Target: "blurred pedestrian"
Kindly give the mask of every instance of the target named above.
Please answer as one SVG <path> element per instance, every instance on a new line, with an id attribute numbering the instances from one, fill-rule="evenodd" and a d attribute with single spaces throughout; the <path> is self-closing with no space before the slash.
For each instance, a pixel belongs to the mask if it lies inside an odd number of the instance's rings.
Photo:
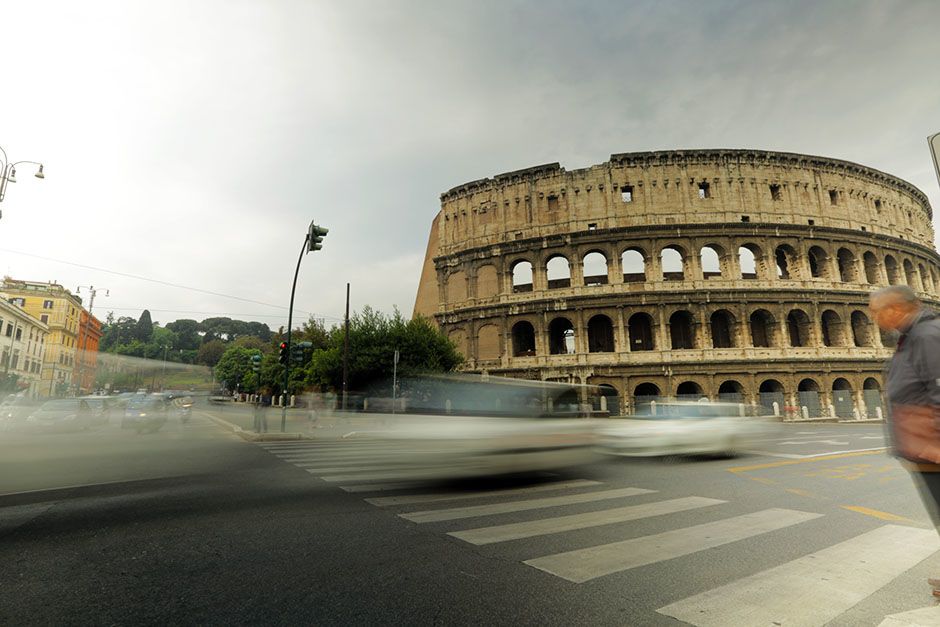
<path id="1" fill-rule="evenodd" d="M 888 364 L 885 375 L 885 390 L 888 402 L 887 425 L 892 449 L 911 473 L 936 527 L 940 526 L 940 408 L 940 315 L 925 308 L 912 289 L 906 286 L 890 286 L 874 292 L 870 298 L 870 310 L 878 326 L 885 331 L 899 333 L 895 352 Z M 940 598 L 940 579 L 931 578 L 927 581 L 933 588 L 933 595 Z"/>

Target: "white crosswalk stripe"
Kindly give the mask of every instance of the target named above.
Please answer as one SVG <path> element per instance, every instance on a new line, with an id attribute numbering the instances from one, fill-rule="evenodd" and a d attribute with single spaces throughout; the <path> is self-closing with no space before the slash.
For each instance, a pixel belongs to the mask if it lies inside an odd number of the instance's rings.
<path id="1" fill-rule="evenodd" d="M 894 525 L 886 525 L 820 551 L 661 608 L 658 612 L 698 626 L 725 625 L 790 625 L 813 626 L 826 624 L 938 550 L 940 542 L 935 531 Z"/>
<path id="2" fill-rule="evenodd" d="M 470 499 L 491 497 L 510 496 L 547 491 L 552 491 L 600 485 L 601 482 L 589 480 L 574 480 L 541 484 L 530 486 L 497 490 L 458 492 L 453 491 L 440 493 L 370 498 L 364 499 L 369 503 L 378 506 L 394 506 Z"/>
<path id="3" fill-rule="evenodd" d="M 524 511 L 622 498 L 627 497 L 654 493 L 656 491 L 630 487 L 619 489 L 589 492 L 562 496 L 512 501 L 492 504 L 445 509 L 413 512 L 405 514 L 400 514 L 401 517 L 416 523 L 428 523 Z"/>
<path id="4" fill-rule="evenodd" d="M 693 496 L 657 502 L 552 518 L 453 532 L 448 534 L 473 544 L 480 545 L 564 532 L 657 516 L 726 503 L 726 501 Z"/>
<path id="5" fill-rule="evenodd" d="M 820 517 L 821 514 L 774 508 L 722 520 L 657 534 L 526 560 L 526 564 L 576 583 L 582 583 L 606 575 L 686 555 L 780 529 Z"/>

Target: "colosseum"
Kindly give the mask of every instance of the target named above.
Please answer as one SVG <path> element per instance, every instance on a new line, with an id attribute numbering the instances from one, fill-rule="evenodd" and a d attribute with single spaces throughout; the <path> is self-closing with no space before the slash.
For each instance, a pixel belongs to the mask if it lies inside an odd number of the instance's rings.
<path id="1" fill-rule="evenodd" d="M 685 150 L 613 154 L 606 163 L 568 172 L 556 162 L 466 183 L 441 194 L 441 210 L 433 221 L 414 311 L 433 318 L 463 352 L 468 372 L 599 385 L 608 411 L 629 413 L 655 398 L 708 398 L 753 403 L 796 417 L 874 418 L 881 415 L 882 370 L 892 346 L 866 313 L 868 294 L 879 286 L 907 284 L 934 306 L 940 286 L 940 260 L 933 243 L 932 211 L 925 193 L 903 179 L 851 162 L 809 155 L 752 150 Z"/>

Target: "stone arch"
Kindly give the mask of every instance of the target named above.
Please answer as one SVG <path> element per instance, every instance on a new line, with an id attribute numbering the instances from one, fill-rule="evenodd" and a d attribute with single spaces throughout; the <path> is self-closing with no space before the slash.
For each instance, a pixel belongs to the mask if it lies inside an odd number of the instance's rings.
<path id="1" fill-rule="evenodd" d="M 740 246 L 738 250 L 739 266 L 742 280 L 754 280 L 758 278 L 758 260 L 762 258 L 761 250 L 758 246 L 748 243 Z"/>
<path id="2" fill-rule="evenodd" d="M 917 267 L 918 274 L 920 279 L 920 283 L 923 291 L 928 293 L 933 291 L 930 282 L 930 277 L 924 264 L 919 263 Z"/>
<path id="3" fill-rule="evenodd" d="M 583 265 L 584 285 L 588 286 L 595 285 L 603 285 L 608 283 L 608 261 L 606 256 L 603 252 L 596 250 L 592 250 L 583 257 Z"/>
<path id="4" fill-rule="evenodd" d="M 464 329 L 453 329 L 448 333 L 448 337 L 463 357 L 469 357 L 469 344 L 467 334 Z"/>
<path id="5" fill-rule="evenodd" d="M 753 347 L 773 347 L 779 344 L 777 336 L 777 327 L 775 318 L 770 312 L 764 309 L 759 309 L 750 314 L 750 328 Z"/>
<path id="6" fill-rule="evenodd" d="M 734 331 L 735 321 L 733 314 L 727 310 L 722 309 L 714 312 L 710 318 L 710 323 L 713 348 L 732 348 L 736 346 L 735 335 Z"/>
<path id="7" fill-rule="evenodd" d="M 573 325 L 570 320 L 564 317 L 559 317 L 552 320 L 548 327 L 549 335 L 549 346 L 551 354 L 572 354 L 576 353 L 575 333 Z"/>
<path id="8" fill-rule="evenodd" d="M 546 266 L 547 281 L 549 289 L 563 288 L 570 287 L 571 283 L 571 275 L 570 264 L 568 260 L 564 255 L 558 254 L 554 254 L 547 259 Z"/>
<path id="9" fill-rule="evenodd" d="M 680 247 L 676 245 L 670 245 L 662 249 L 660 256 L 662 271 L 662 279 L 665 281 L 682 281 L 685 277 L 685 263 L 686 255 L 684 250 Z"/>
<path id="10" fill-rule="evenodd" d="M 604 411 L 606 406 L 607 415 L 614 416 L 620 415 L 620 396 L 619 392 L 615 386 L 608 383 L 600 383 L 596 385 L 597 396 L 594 399 L 594 409 L 597 411 Z"/>
<path id="11" fill-rule="evenodd" d="M 476 278 L 476 292 L 478 297 L 493 297 L 499 294 L 499 285 L 497 269 L 494 264 L 486 264 L 478 268 Z"/>
<path id="12" fill-rule="evenodd" d="M 799 259 L 796 251 L 790 244 L 781 244 L 775 250 L 774 256 L 777 278 L 787 280 L 800 278 L 799 273 Z"/>
<path id="13" fill-rule="evenodd" d="M 857 347 L 867 347 L 874 346 L 872 334 L 872 326 L 870 321 L 866 314 L 861 311 L 857 310 L 852 312 L 851 317 L 851 324 L 853 344 Z"/>
<path id="14" fill-rule="evenodd" d="M 628 326 L 630 349 L 632 351 L 649 351 L 654 350 L 655 346 L 653 330 L 653 321 L 651 316 L 644 312 L 639 312 L 632 315 L 628 321 Z"/>
<path id="15" fill-rule="evenodd" d="M 517 357 L 534 356 L 536 353 L 535 331 L 532 323 L 526 320 L 517 321 L 512 327 L 511 332 L 513 356 Z"/>
<path id="16" fill-rule="evenodd" d="M 916 291 L 923 291 L 913 264 L 909 259 L 904 259 L 903 264 L 904 274 L 907 285 Z"/>
<path id="17" fill-rule="evenodd" d="M 833 310 L 825 310 L 821 317 L 821 325 L 823 345 L 829 347 L 837 347 L 846 345 L 844 331 L 843 322 L 838 313 Z"/>
<path id="18" fill-rule="evenodd" d="M 853 397 L 853 390 L 850 382 L 845 378 L 839 377 L 834 380 L 832 384 L 832 403 L 837 417 L 842 418 L 853 418 L 855 409 Z"/>
<path id="19" fill-rule="evenodd" d="M 809 378 L 804 378 L 799 383 L 797 389 L 797 398 L 801 413 L 805 412 L 806 417 L 818 417 L 823 415 L 819 383 L 815 379 Z"/>
<path id="20" fill-rule="evenodd" d="M 642 282 L 646 281 L 646 253 L 640 249 L 635 247 L 627 248 L 622 254 L 621 259 L 623 274 L 623 279 L 625 283 L 634 282 Z"/>
<path id="21" fill-rule="evenodd" d="M 845 283 L 853 283 L 858 281 L 858 272 L 855 255 L 851 250 L 843 247 L 838 250 L 837 255 L 837 262 L 841 281 Z"/>
<path id="22" fill-rule="evenodd" d="M 794 309 L 789 312 L 787 318 L 787 324 L 790 346 L 795 347 L 804 347 L 809 346 L 811 339 L 812 322 L 806 312 L 800 309 Z"/>
<path id="23" fill-rule="evenodd" d="M 633 391 L 633 405 L 635 413 L 648 413 L 652 402 L 658 401 L 662 398 L 660 388 L 656 385 L 649 382 L 637 384 Z"/>
<path id="24" fill-rule="evenodd" d="M 829 273 L 829 255 L 822 247 L 815 245 L 808 250 L 807 257 L 811 277 L 826 279 L 830 278 Z"/>
<path id="25" fill-rule="evenodd" d="M 815 379 L 809 378 L 804 378 L 799 382 L 798 387 L 798 392 L 812 392 L 810 391 L 818 392 L 820 391 L 820 387 L 818 383 Z"/>
<path id="26" fill-rule="evenodd" d="M 865 270 L 865 274 L 867 282 L 872 285 L 876 285 L 880 283 L 880 276 L 878 260 L 874 254 L 870 251 L 866 251 L 863 256 L 863 261 Z"/>
<path id="27" fill-rule="evenodd" d="M 487 324 L 480 327 L 477 332 L 477 360 L 488 360 L 497 359 L 501 356 L 499 330 L 495 324 Z"/>
<path id="28" fill-rule="evenodd" d="M 785 405 L 785 393 L 783 385 L 777 379 L 766 379 L 760 385 L 758 389 L 758 394 L 760 401 L 760 405 L 769 411 L 773 411 L 775 403 L 777 411 L 781 411 Z"/>
<path id="29" fill-rule="evenodd" d="M 735 380 L 726 380 L 719 385 L 718 392 L 718 399 L 719 401 L 740 403 L 744 401 L 744 389 L 741 383 Z"/>
<path id="30" fill-rule="evenodd" d="M 878 417 L 879 415 L 883 416 L 884 411 L 881 386 L 877 379 L 869 377 L 864 380 L 862 393 L 867 417 L 872 418 Z"/>
<path id="31" fill-rule="evenodd" d="M 461 269 L 450 274 L 447 279 L 446 287 L 447 299 L 448 303 L 462 303 L 467 300 L 467 280 L 466 275 Z"/>
<path id="32" fill-rule="evenodd" d="M 689 380 L 679 383 L 676 389 L 676 397 L 681 398 L 697 400 L 705 395 L 702 386 L 697 382 Z"/>
<path id="33" fill-rule="evenodd" d="M 700 261 L 704 279 L 719 278 L 722 276 L 722 262 L 723 250 L 717 245 L 711 244 L 702 247 L 700 250 Z"/>
<path id="34" fill-rule="evenodd" d="M 898 264 L 895 258 L 890 254 L 885 256 L 884 264 L 887 275 L 888 283 L 890 285 L 898 285 L 902 283 L 902 280 Z"/>
<path id="35" fill-rule="evenodd" d="M 690 349 L 695 348 L 695 330 L 694 319 L 691 313 L 686 310 L 680 310 L 675 312 L 670 316 L 669 323 L 672 349 Z"/>
<path id="36" fill-rule="evenodd" d="M 587 327 L 589 352 L 593 353 L 600 352 L 615 352 L 615 346 L 613 325 L 610 318 L 603 314 L 598 314 L 590 318 Z"/>
<path id="37" fill-rule="evenodd" d="M 533 290 L 533 267 L 530 261 L 522 259 L 516 261 L 511 264 L 510 271 L 512 278 L 512 291 L 515 293 L 530 292 Z"/>

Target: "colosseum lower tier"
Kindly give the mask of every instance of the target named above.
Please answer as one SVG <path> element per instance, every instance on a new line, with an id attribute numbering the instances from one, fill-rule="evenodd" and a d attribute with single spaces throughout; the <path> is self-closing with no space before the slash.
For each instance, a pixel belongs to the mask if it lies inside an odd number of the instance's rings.
<path id="1" fill-rule="evenodd" d="M 606 163 L 568 172 L 556 162 L 466 183 L 441 194 L 441 210 L 433 221 L 414 312 L 433 318 L 464 354 L 468 372 L 599 385 L 610 413 L 635 411 L 645 403 L 662 397 L 719 399 L 759 404 L 795 416 L 880 417 L 882 369 L 893 348 L 867 314 L 868 295 L 879 286 L 908 284 L 928 303 L 936 306 L 940 275 L 929 203 L 923 191 L 895 176 L 851 162 L 801 154 L 748 150 L 684 150 L 615 154 Z"/>

